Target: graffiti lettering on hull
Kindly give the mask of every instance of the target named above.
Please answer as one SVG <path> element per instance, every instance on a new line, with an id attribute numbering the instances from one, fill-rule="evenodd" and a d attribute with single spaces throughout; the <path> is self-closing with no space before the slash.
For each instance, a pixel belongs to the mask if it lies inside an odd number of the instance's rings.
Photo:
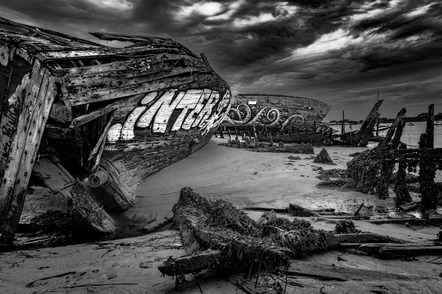
<path id="1" fill-rule="evenodd" d="M 135 128 L 140 129 L 145 129 L 149 128 L 153 133 L 166 133 L 169 125 L 170 131 L 189 130 L 193 128 L 198 128 L 203 136 L 222 122 L 230 102 L 230 92 L 228 91 L 221 97 L 220 92 L 209 89 L 190 89 L 186 91 L 180 91 L 177 89 L 171 89 L 161 94 L 157 92 L 152 92 L 147 94 L 140 102 L 140 106 L 134 108 L 123 123 L 117 123 L 111 126 L 108 132 L 108 142 L 115 142 L 119 140 L 125 141 L 135 139 Z"/>

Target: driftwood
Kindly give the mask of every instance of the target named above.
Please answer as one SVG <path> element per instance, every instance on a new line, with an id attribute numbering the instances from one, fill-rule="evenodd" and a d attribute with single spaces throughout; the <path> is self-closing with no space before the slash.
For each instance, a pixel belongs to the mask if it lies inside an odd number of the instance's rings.
<path id="1" fill-rule="evenodd" d="M 177 276 L 214 268 L 228 268 L 247 272 L 259 270 L 271 272 L 288 268 L 291 258 L 319 251 L 336 248 L 340 248 L 341 244 L 378 242 L 403 244 L 404 241 L 385 236 L 368 233 L 337 234 L 312 228 L 309 222 L 297 220 L 289 221 L 288 219 L 276 217 L 274 212 L 267 212 L 266 217 L 259 223 L 255 222 L 244 213 L 223 200 L 210 201 L 193 192 L 191 188 L 182 188 L 178 202 L 173 208 L 175 225 L 180 230 L 185 248 L 188 255 L 180 258 L 171 258 L 158 268 L 163 274 Z"/>
<path id="2" fill-rule="evenodd" d="M 353 214 L 344 212 L 336 212 L 335 209 L 307 209 L 298 205 L 294 204 L 289 204 L 289 207 L 285 208 L 279 208 L 257 207 L 247 207 L 242 210 L 256 211 L 271 212 L 283 214 L 289 214 L 293 216 L 302 217 L 322 217 L 327 218 L 336 216 L 337 217 L 342 217 L 342 218 L 354 216 Z"/>
<path id="3" fill-rule="evenodd" d="M 344 243 L 340 244 L 341 247 L 346 248 L 350 248 L 367 253 L 367 254 L 376 256 L 385 259 L 390 259 L 423 255 L 438 255 L 442 254 L 442 243 L 432 241 L 434 242 L 416 243 L 388 244 L 382 243 L 357 244 L 353 243 Z"/>

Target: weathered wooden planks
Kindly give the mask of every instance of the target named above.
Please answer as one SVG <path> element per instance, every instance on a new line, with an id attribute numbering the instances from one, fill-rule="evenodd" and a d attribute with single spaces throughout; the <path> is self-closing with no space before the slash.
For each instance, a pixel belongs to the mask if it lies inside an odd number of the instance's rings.
<path id="1" fill-rule="evenodd" d="M 99 48 L 92 48 L 86 51 L 85 48 L 78 48 L 78 50 L 65 50 L 68 49 L 64 47 L 56 48 L 59 50 L 54 50 L 50 47 L 46 50 L 39 50 L 37 56 L 42 59 L 49 61 L 69 59 L 79 59 L 102 58 L 106 57 L 106 58 L 114 56 L 134 54 L 135 55 L 141 57 L 164 52 L 173 53 L 178 53 L 180 49 L 172 48 L 150 48 L 146 46 L 141 47 L 134 47 L 118 49 L 111 50 L 109 47 Z"/>
<path id="2" fill-rule="evenodd" d="M 102 40 L 115 41 L 113 40 L 120 41 L 130 41 L 136 43 L 146 43 L 152 46 L 167 46 L 182 47 L 182 45 L 172 39 L 168 38 L 157 37 L 138 35 L 127 35 L 111 33 L 95 32 L 91 32 L 90 34 Z"/>
<path id="3" fill-rule="evenodd" d="M 76 75 L 68 75 L 64 77 L 64 82 L 68 92 L 78 92 L 79 89 L 86 87 L 90 87 L 94 89 L 98 88 L 115 87 L 121 87 L 122 85 L 139 84 L 146 80 L 150 81 L 162 76 L 171 76 L 188 73 L 195 74 L 202 72 L 208 72 L 207 68 L 202 63 L 198 63 L 194 61 L 185 61 L 184 57 L 181 59 L 174 60 L 169 59 L 157 62 L 153 62 L 151 58 L 146 61 L 140 59 L 135 68 L 131 68 L 132 65 L 124 62 L 114 62 L 107 65 L 124 65 L 125 69 L 119 69 L 103 72 L 94 72 L 90 74 Z M 182 66 L 177 67 L 176 64 L 179 62 Z"/>
<path id="4" fill-rule="evenodd" d="M 165 78 L 188 74 L 191 75 L 208 72 L 208 70 L 203 68 L 193 67 L 188 66 L 183 68 L 179 67 L 175 67 L 171 64 L 165 66 L 163 65 L 158 67 L 160 68 L 147 66 L 144 72 L 137 73 L 133 71 L 126 76 L 118 72 L 117 73 L 113 72 L 108 75 L 97 74 L 92 77 L 81 77 L 72 82 L 65 82 L 67 92 L 72 95 L 81 95 L 84 93 L 91 92 L 93 93 L 98 90 L 103 90 L 115 88 L 121 88 L 126 86 L 137 85 Z M 146 69 L 150 67 L 152 69 Z"/>
<path id="5" fill-rule="evenodd" d="M 121 99 L 96 110 L 83 115 L 77 117 L 71 121 L 70 128 L 77 127 L 81 126 L 98 118 L 114 110 L 118 109 L 122 107 L 135 107 L 138 103 L 146 94 L 139 94 L 137 95 L 131 96 L 127 98 Z"/>
<path id="6" fill-rule="evenodd" d="M 61 165 L 53 154 L 48 157 L 44 157 L 38 162 L 35 165 L 34 171 L 41 175 L 46 186 L 54 193 L 58 193 L 64 197 L 71 204 L 72 208 L 81 218 L 85 222 L 94 230 L 103 233 L 112 233 L 116 228 L 116 223 L 96 200 L 92 194 L 79 182 L 72 177 Z"/>
<path id="7" fill-rule="evenodd" d="M 0 135 L 1 133 L 0 142 L 0 177 L 3 177 L 5 166 L 12 142 L 15 131 L 16 133 L 17 121 L 17 114 L 16 107 L 9 107 L 10 101 L 7 99 L 9 92 L 13 92 L 17 97 L 16 88 L 10 89 L 17 86 L 13 85 L 12 76 L 14 68 L 13 67 L 13 61 L 15 52 L 15 48 L 5 43 L 0 43 L 0 68 L 1 72 L 0 77 Z"/>
<path id="8" fill-rule="evenodd" d="M 23 106 L 19 110 L 18 125 L 5 171 L 0 187 L 1 231 L 0 243 L 8 245 L 12 244 L 15 232 L 22 210 L 26 194 L 26 190 L 35 160 L 46 123 L 55 96 L 54 89 L 55 91 L 54 79 L 47 70 L 41 67 L 40 62 L 35 61 L 32 72 L 29 78 L 26 82 L 25 90 L 21 94 Z"/>
<path id="9" fill-rule="evenodd" d="M 2 24 L 3 29 L 1 32 L 7 36 L 19 34 L 24 35 L 36 35 L 52 42 L 56 44 L 61 44 L 67 46 L 74 46 L 99 47 L 103 47 L 102 45 L 86 40 L 84 40 L 71 36 L 66 35 L 58 32 L 49 30 L 42 28 L 38 28 L 27 25 L 20 23 L 15 22 L 2 17 L 0 17 L 0 24 Z M 11 28 L 11 30 L 6 30 L 7 26 Z"/>
<path id="10" fill-rule="evenodd" d="M 112 113 L 110 113 L 105 126 L 94 148 L 91 152 L 89 156 L 88 161 L 90 161 L 95 158 L 94 162 L 92 166 L 91 171 L 94 172 L 97 170 L 103 151 L 105 147 L 107 135 L 110 127 L 114 118 L 115 112 L 114 110 Z"/>
<path id="11" fill-rule="evenodd" d="M 206 84 L 210 84 L 212 82 L 216 84 L 217 80 L 212 74 L 208 73 L 207 74 L 193 75 L 180 75 L 173 77 L 167 77 L 167 75 L 162 77 L 157 77 L 150 81 L 146 81 L 144 83 L 126 86 L 115 88 L 113 87 L 97 90 L 98 91 L 84 90 L 79 93 L 69 94 L 66 97 L 71 106 L 93 103 L 120 98 L 142 93 L 146 93 L 156 91 L 162 89 L 172 88 L 195 82 L 201 82 L 201 87 Z"/>
<path id="12" fill-rule="evenodd" d="M 56 76 L 66 76 L 66 81 L 69 82 L 73 79 L 77 78 L 79 81 L 77 84 L 81 83 L 83 78 L 87 76 L 94 76 L 98 74 L 104 74 L 108 73 L 121 74 L 130 73 L 141 74 L 150 68 L 149 67 L 158 63 L 167 62 L 177 63 L 181 62 L 193 66 L 201 65 L 201 60 L 197 58 L 181 54 L 165 53 L 161 52 L 156 54 L 152 53 L 151 56 L 137 56 L 133 59 L 129 58 L 126 60 L 116 60 L 116 61 L 93 65 L 52 70 Z M 73 85 L 75 85 L 74 81 Z"/>

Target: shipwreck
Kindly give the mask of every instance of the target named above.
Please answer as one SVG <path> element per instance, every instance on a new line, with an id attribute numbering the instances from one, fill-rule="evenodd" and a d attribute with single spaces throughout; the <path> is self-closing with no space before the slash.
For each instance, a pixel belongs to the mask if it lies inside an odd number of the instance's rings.
<path id="1" fill-rule="evenodd" d="M 111 232 L 116 228 L 113 220 L 106 212 L 110 210 L 125 210 L 134 204 L 136 188 L 146 177 L 187 156 L 205 144 L 222 121 L 230 105 L 231 97 L 229 86 L 212 68 L 204 55 L 199 56 L 175 41 L 167 38 L 96 33 L 91 33 L 100 40 L 130 42 L 129 47 L 115 48 L 55 32 L 18 23 L 0 17 L 0 180 L 0 245 L 11 245 L 24 203 L 27 188 L 31 175 L 38 177 L 55 193 L 60 193 L 70 201 L 77 212 L 86 218 L 95 229 L 101 232 Z"/>
<path id="2" fill-rule="evenodd" d="M 315 99 L 284 95 L 256 94 L 238 94 L 235 97 L 231 107 L 222 125 L 226 131 L 238 132 L 252 135 L 260 141 L 272 141 L 288 143 L 311 143 L 315 145 L 321 145 L 331 143 L 331 138 L 332 132 L 331 128 L 322 123 L 322 119 L 326 116 L 331 107 L 325 103 Z"/>

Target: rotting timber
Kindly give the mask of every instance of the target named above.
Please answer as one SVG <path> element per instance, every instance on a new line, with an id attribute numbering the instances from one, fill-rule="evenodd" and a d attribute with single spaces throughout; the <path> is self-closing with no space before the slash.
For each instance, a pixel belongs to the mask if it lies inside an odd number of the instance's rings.
<path id="1" fill-rule="evenodd" d="M 362 147 L 366 147 L 368 142 L 373 136 L 373 130 L 375 126 L 379 120 L 380 116 L 379 109 L 383 101 L 384 100 L 378 100 L 374 105 L 358 131 L 344 133 L 344 127 L 342 127 L 342 134 L 336 136 L 340 136 L 340 141 L 334 139 L 335 143 L 353 146 Z"/>
<path id="2" fill-rule="evenodd" d="M 286 218 L 277 217 L 276 212 L 265 212 L 259 221 L 255 222 L 246 214 L 224 200 L 208 200 L 196 193 L 190 188 L 186 187 L 181 190 L 179 199 L 173 208 L 175 226 L 180 232 L 186 252 L 186 256 L 178 257 L 171 257 L 157 268 L 164 274 L 175 277 L 178 286 L 185 282 L 185 274 L 193 274 L 206 270 L 216 269 L 225 271 L 230 275 L 239 271 L 249 276 L 258 272 L 277 273 L 281 274 L 288 273 L 292 259 L 316 252 L 340 248 L 349 248 L 356 249 L 367 254 L 383 258 L 394 258 L 427 254 L 436 255 L 442 253 L 442 247 L 439 241 L 431 241 L 423 243 L 406 243 L 405 241 L 385 236 L 365 232 L 343 233 L 313 229 L 309 221 L 297 219 L 291 221 Z"/>
<path id="3" fill-rule="evenodd" d="M 363 152 L 348 163 L 347 175 L 350 181 L 348 185 L 363 193 L 375 193 L 381 198 L 388 198 L 389 186 L 394 178 L 394 190 L 396 194 L 396 205 L 411 201 L 406 181 L 407 172 L 419 172 L 419 191 L 421 194 L 421 210 L 424 212 L 433 211 L 441 200 L 442 192 L 439 185 L 434 182 L 436 170 L 442 170 L 442 148 L 434 148 L 434 106 L 432 103 L 428 108 L 426 132 L 421 135 L 418 149 L 407 149 L 406 145 L 400 142 L 400 140 L 405 123 L 403 118 L 407 110 L 402 109 L 398 114 L 396 119 L 390 128 L 385 138 L 376 148 L 369 150 Z M 393 172 L 397 164 L 397 172 L 395 178 Z"/>
<path id="4" fill-rule="evenodd" d="M 93 33 L 99 39 L 126 42 L 134 44 L 123 48 L 113 48 L 56 32 L 21 24 L 0 17 L 0 120 L 1 128 L 0 151 L 0 245 L 11 245 L 24 203 L 27 188 L 31 175 L 38 177 L 55 193 L 59 193 L 67 198 L 78 212 L 99 232 L 108 233 L 115 229 L 115 223 L 105 210 L 125 210 L 134 203 L 134 193 L 139 183 L 148 176 L 185 157 L 205 144 L 223 119 L 230 104 L 231 97 L 229 88 L 223 79 L 214 72 L 204 55 L 198 56 L 171 39 L 154 37 Z"/>

